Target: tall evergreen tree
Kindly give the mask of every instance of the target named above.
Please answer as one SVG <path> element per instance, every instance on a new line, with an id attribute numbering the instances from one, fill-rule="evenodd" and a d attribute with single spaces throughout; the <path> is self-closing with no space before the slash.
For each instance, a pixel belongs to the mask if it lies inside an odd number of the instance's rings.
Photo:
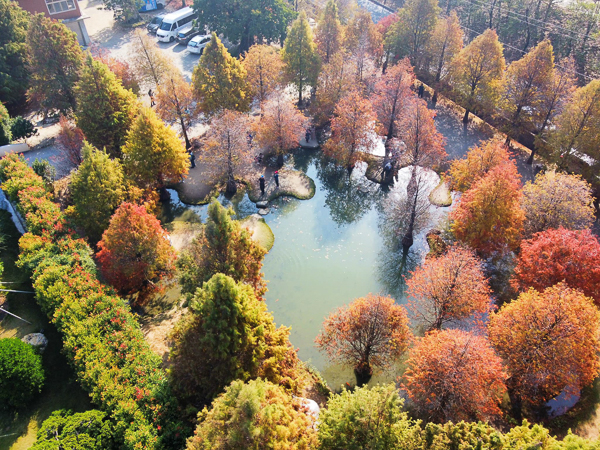
<path id="1" fill-rule="evenodd" d="M 293 23 L 284 44 L 282 56 L 285 66 L 285 71 L 289 81 L 295 85 L 299 93 L 299 106 L 302 102 L 303 90 L 305 86 L 315 87 L 317 82 L 320 66 L 320 60 L 309 24 L 305 13 L 301 12 L 299 17 Z"/>
<path id="2" fill-rule="evenodd" d="M 16 2 L 9 0 L 0 0 L 0 36 L 0 102 L 6 103 L 9 108 L 13 108 L 23 99 L 28 86 L 27 53 L 27 46 L 26 42 L 27 30 L 30 18 L 29 14 L 20 8 Z"/>
<path id="3" fill-rule="evenodd" d="M 81 164 L 71 177 L 70 188 L 73 206 L 68 209 L 69 214 L 77 224 L 84 228 L 91 241 L 96 242 L 102 237 L 102 233 L 107 229 L 112 215 L 124 199 L 124 178 L 121 163 L 117 160 L 112 160 L 106 152 L 98 150 L 88 143 L 84 143 L 82 154 L 83 159 Z"/>
<path id="4" fill-rule="evenodd" d="M 46 113 L 54 110 L 66 115 L 74 109 L 76 104 L 76 98 L 74 90 L 75 85 L 79 79 L 79 71 L 82 66 L 84 57 L 75 33 L 69 30 L 63 23 L 46 18 L 42 13 L 32 17 L 28 30 L 27 39 L 27 46 L 29 50 L 30 89 L 28 91 L 28 99 Z"/>
<path id="5" fill-rule="evenodd" d="M 122 149 L 123 155 L 123 160 L 126 176 L 133 180 L 141 189 L 152 190 L 163 188 L 170 184 L 178 183 L 184 175 L 188 174 L 189 157 L 184 146 L 177 136 L 175 131 L 160 120 L 152 109 L 143 107 L 133 123 L 127 135 L 127 141 Z"/>
<path id="6" fill-rule="evenodd" d="M 89 142 L 97 148 L 106 150 L 112 157 L 119 157 L 128 131 L 139 109 L 139 104 L 134 94 L 123 87 L 121 83 L 106 65 L 94 59 L 88 54 L 81 74 L 81 78 L 75 87 L 77 106 L 75 113 L 77 125 L 83 132 Z"/>
<path id="7" fill-rule="evenodd" d="M 320 55 L 324 63 L 329 63 L 331 56 L 335 54 L 341 47 L 343 33 L 343 29 L 339 19 L 338 9 L 336 0 L 329 0 L 326 5 L 317 24 L 315 40 Z"/>
<path id="8" fill-rule="evenodd" d="M 251 98 L 250 88 L 247 82 L 246 70 L 240 62 L 231 56 L 217 35 L 213 32 L 211 40 L 205 48 L 197 66 L 193 71 L 192 82 L 200 111 L 209 116 L 215 115 L 225 110 L 232 110 L 244 112 L 249 110 Z"/>

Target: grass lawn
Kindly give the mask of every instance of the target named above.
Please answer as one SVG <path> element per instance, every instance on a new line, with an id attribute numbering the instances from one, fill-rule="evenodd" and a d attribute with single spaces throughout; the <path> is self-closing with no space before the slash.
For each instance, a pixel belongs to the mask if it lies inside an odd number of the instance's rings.
<path id="1" fill-rule="evenodd" d="M 44 367 L 46 374 L 46 381 L 41 394 L 30 405 L 18 412 L 0 411 L 0 450 L 24 450 L 30 448 L 35 441 L 37 432 L 43 421 L 54 411 L 60 409 L 70 409 L 77 412 L 93 409 L 88 396 L 75 380 L 75 375 L 61 352 L 62 344 L 60 335 L 42 312 L 36 302 L 33 294 L 25 294 L 9 293 L 6 298 L 5 309 L 29 321 L 31 325 L 10 316 L 0 320 L 0 338 L 16 337 L 21 338 L 30 333 L 43 331 L 49 341 L 48 346 L 43 356 Z M 5 236 L 4 244 L 0 251 L 0 259 L 4 266 L 4 272 L 1 278 L 3 282 L 19 283 L 17 284 L 6 284 L 7 288 L 26 291 L 33 291 L 28 276 L 15 266 L 18 255 L 18 243 L 19 235 L 10 218 L 10 214 L 0 209 L 0 233 Z"/>

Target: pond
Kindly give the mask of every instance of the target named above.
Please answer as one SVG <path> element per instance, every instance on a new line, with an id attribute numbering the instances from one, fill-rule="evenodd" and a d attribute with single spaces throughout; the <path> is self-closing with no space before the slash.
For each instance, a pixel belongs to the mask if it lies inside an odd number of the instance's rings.
<path id="1" fill-rule="evenodd" d="M 354 381 L 352 371 L 329 363 L 326 357 L 315 348 L 314 342 L 324 318 L 335 309 L 369 293 L 390 295 L 399 303 L 404 303 L 404 276 L 422 262 L 428 250 L 425 234 L 441 222 L 450 209 L 431 206 L 429 224 L 417 233 L 410 251 L 404 258 L 399 236 L 388 218 L 387 207 L 391 198 L 406 189 L 408 168 L 402 171 L 396 184 L 388 189 L 366 179 L 364 175 L 365 166 L 358 166 L 349 177 L 347 170 L 338 167 L 324 158 L 320 150 L 297 150 L 286 160 L 286 165 L 304 172 L 315 181 L 316 193 L 312 199 L 303 201 L 290 198 L 279 198 L 270 204 L 271 213 L 264 217 L 275 234 L 275 244 L 265 258 L 263 269 L 268 285 L 266 299 L 269 309 L 274 315 L 276 323 L 292 327 L 290 338 L 301 359 L 317 367 L 332 387 L 337 388 L 343 383 Z M 470 145 L 487 137 L 475 130 L 469 130 L 465 136 L 462 127 L 447 126 L 452 119 L 446 116 L 440 123 L 440 132 L 451 132 L 448 150 L 452 158 L 462 157 Z M 222 196 L 218 198 L 221 202 L 234 208 L 237 220 L 258 212 L 256 207 L 244 193 L 229 200 Z M 166 216 L 179 216 L 186 210 L 194 211 L 205 221 L 207 207 L 187 205 L 179 202 L 176 191 L 171 191 L 173 199 Z M 394 380 L 394 371 L 374 376 L 374 382 Z"/>

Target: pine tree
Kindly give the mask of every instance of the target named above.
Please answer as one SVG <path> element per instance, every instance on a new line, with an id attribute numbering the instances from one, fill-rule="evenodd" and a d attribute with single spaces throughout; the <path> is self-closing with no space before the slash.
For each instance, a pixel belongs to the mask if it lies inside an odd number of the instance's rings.
<path id="1" fill-rule="evenodd" d="M 355 67 L 355 73 L 357 81 L 362 82 L 370 68 L 372 71 L 381 58 L 383 50 L 382 37 L 373 21 L 370 13 L 366 11 L 360 11 L 355 14 L 348 24 L 345 30 L 344 47 L 348 53 L 352 62 Z"/>
<path id="2" fill-rule="evenodd" d="M 124 178 L 122 166 L 118 159 L 110 159 L 106 152 L 98 150 L 88 143 L 84 143 L 82 154 L 83 160 L 79 167 L 71 176 L 70 189 L 73 206 L 69 208 L 68 212 L 78 226 L 83 227 L 92 242 L 97 242 L 108 227 L 112 215 L 122 202 L 124 198 Z"/>
<path id="3" fill-rule="evenodd" d="M 137 29 L 132 40 L 132 45 L 130 55 L 130 59 L 138 78 L 146 84 L 158 86 L 162 83 L 163 78 L 170 70 L 172 63 L 162 50 L 158 47 L 156 42 L 144 31 Z"/>
<path id="4" fill-rule="evenodd" d="M 200 111 L 209 116 L 217 115 L 224 110 L 232 110 L 244 112 L 249 110 L 251 98 L 250 88 L 247 82 L 247 75 L 246 71 L 240 62 L 231 56 L 216 34 L 213 32 L 211 40 L 205 48 L 197 66 L 194 70 L 192 77 L 192 82 Z"/>
<path id="5" fill-rule="evenodd" d="M 498 36 L 494 30 L 489 29 L 473 40 L 469 45 L 462 49 L 454 59 L 450 67 L 450 83 L 462 99 L 462 105 L 466 110 L 463 119 L 464 124 L 468 122 L 469 113 L 476 109 L 489 109 L 495 104 L 499 94 L 500 83 L 505 67 L 502 45 L 498 40 Z"/>
<path id="6" fill-rule="evenodd" d="M 90 143 L 97 148 L 106 150 L 112 157 L 119 157 L 129 129 L 139 109 L 139 104 L 134 94 L 123 87 L 121 83 L 105 64 L 95 60 L 88 54 L 81 73 L 81 78 L 75 87 L 77 106 L 75 113 L 77 125 L 83 132 Z"/>
<path id="7" fill-rule="evenodd" d="M 5 102 L 10 108 L 14 107 L 23 100 L 28 86 L 27 49 L 26 38 L 30 18 L 29 14 L 19 7 L 17 3 L 9 0 L 0 0 L 0 33 L 0 102 Z"/>
<path id="8" fill-rule="evenodd" d="M 33 17 L 29 25 L 27 37 L 27 44 L 29 51 L 30 88 L 27 95 L 29 100 L 40 107 L 46 113 L 53 111 L 58 111 L 64 114 L 68 114 L 76 107 L 76 96 L 73 88 L 78 80 L 84 57 L 75 33 L 69 30 L 63 23 L 46 18 L 42 13 Z"/>
<path id="9" fill-rule="evenodd" d="M 299 107 L 302 103 L 303 89 L 307 86 L 315 87 L 317 82 L 320 65 L 320 59 L 318 55 L 311 30 L 305 13 L 301 12 L 299 17 L 293 23 L 286 39 L 282 53 L 282 58 L 284 62 L 286 74 L 290 82 L 294 84 L 299 94 Z"/>
<path id="10" fill-rule="evenodd" d="M 133 180 L 139 187 L 148 191 L 163 188 L 167 185 L 177 183 L 189 172 L 189 155 L 173 129 L 164 124 L 150 108 L 142 108 L 138 116 L 132 125 L 127 137 L 127 141 L 123 148 L 123 160 L 126 176 Z"/>
<path id="11" fill-rule="evenodd" d="M 338 9 L 336 0 L 328 0 L 317 25 L 315 40 L 320 55 L 324 63 L 329 63 L 331 57 L 340 50 L 343 36 L 343 29 L 339 19 Z"/>

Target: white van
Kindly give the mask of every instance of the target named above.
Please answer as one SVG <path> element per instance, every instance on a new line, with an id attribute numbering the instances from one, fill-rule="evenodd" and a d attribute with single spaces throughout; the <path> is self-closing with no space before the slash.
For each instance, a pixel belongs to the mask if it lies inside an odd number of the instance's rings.
<path id="1" fill-rule="evenodd" d="M 191 7 L 186 7 L 165 16 L 156 34 L 159 41 L 164 42 L 171 42 L 175 40 L 179 31 L 187 26 L 189 26 L 194 19 L 196 19 L 196 15 Z"/>

